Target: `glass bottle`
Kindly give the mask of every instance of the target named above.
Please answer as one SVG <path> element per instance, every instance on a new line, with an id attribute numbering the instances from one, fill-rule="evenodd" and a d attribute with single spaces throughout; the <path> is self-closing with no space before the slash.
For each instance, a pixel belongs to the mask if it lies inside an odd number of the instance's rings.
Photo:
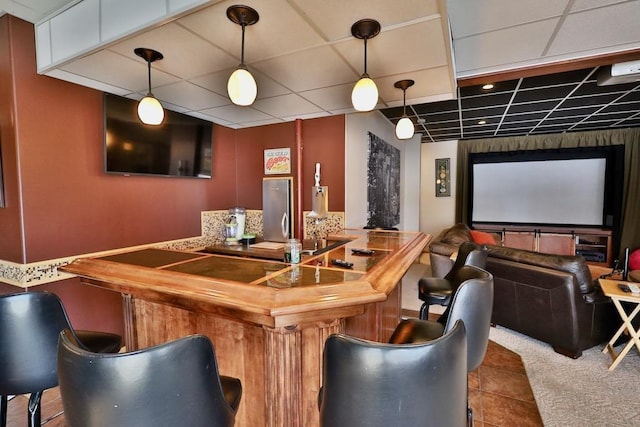
<path id="1" fill-rule="evenodd" d="M 302 246 L 301 242 L 297 239 L 289 239 L 284 249 L 284 261 L 290 263 L 295 264 L 300 263 Z"/>

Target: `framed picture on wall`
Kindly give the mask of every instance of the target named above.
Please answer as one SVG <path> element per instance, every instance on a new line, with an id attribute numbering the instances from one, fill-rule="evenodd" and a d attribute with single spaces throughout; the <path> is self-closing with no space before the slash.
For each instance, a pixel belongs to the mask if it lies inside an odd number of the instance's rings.
<path id="1" fill-rule="evenodd" d="M 450 188 L 450 158 L 435 159 L 435 192 L 436 197 L 448 197 L 451 195 Z"/>
<path id="2" fill-rule="evenodd" d="M 289 174 L 291 171 L 291 157 L 290 148 L 280 148 L 276 149 L 268 149 L 264 150 L 264 175 L 281 174 Z"/>

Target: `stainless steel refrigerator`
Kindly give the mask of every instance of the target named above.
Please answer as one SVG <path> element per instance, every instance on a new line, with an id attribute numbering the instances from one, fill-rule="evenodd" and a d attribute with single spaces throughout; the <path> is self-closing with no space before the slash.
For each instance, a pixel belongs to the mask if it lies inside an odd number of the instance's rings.
<path id="1" fill-rule="evenodd" d="M 277 179 L 265 178 L 263 181 L 263 236 L 265 241 L 282 242 L 286 242 L 290 237 L 292 228 L 293 228 L 291 211 L 292 207 L 291 194 L 291 179 Z"/>

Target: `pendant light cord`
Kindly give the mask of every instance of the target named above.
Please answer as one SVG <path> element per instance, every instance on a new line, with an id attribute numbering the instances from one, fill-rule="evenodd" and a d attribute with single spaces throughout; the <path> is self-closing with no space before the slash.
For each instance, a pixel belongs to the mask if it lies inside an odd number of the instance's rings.
<path id="1" fill-rule="evenodd" d="M 406 89 L 403 89 L 403 116 L 406 116 Z"/>
<path id="2" fill-rule="evenodd" d="M 149 60 L 147 60 L 148 66 L 148 92 L 147 96 L 152 96 L 151 89 L 151 61 Z"/>
<path id="3" fill-rule="evenodd" d="M 244 22 L 241 24 L 242 30 L 242 36 L 241 55 L 241 64 L 239 65 L 246 67 L 244 63 L 244 55 L 245 35 L 245 29 L 246 25 Z"/>
<path id="4" fill-rule="evenodd" d="M 363 77 L 369 77 L 367 71 L 367 41 L 368 37 L 364 37 L 364 70 Z"/>

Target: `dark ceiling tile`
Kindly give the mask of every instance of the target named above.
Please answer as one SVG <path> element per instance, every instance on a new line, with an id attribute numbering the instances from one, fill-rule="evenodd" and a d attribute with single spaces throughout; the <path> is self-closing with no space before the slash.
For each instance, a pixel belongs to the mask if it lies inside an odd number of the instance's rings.
<path id="1" fill-rule="evenodd" d="M 603 106 L 608 104 L 616 100 L 621 95 L 617 94 L 598 94 L 600 95 L 577 97 L 573 97 L 563 102 L 559 105 L 559 108 L 567 108 L 589 106 Z"/>
<path id="2" fill-rule="evenodd" d="M 570 83 L 578 83 L 584 80 L 593 69 L 584 69 L 582 70 L 578 70 L 554 74 L 530 77 L 523 79 L 520 89 L 560 85 Z"/>
<path id="3" fill-rule="evenodd" d="M 505 106 L 509 104 L 511 100 L 512 96 L 512 92 L 504 92 L 500 93 L 469 97 L 461 99 L 461 105 L 463 109 L 479 108 L 504 105 Z"/>
<path id="4" fill-rule="evenodd" d="M 421 142 L 446 141 L 464 139 L 477 139 L 494 137 L 581 131 L 586 130 L 619 128 L 640 126 L 640 83 L 604 86 L 597 86 L 593 68 L 553 75 L 533 77 L 496 83 L 494 89 L 488 93 L 477 86 L 459 88 L 460 100 L 455 99 L 431 103 L 408 106 L 407 111 L 421 134 Z M 393 124 L 402 116 L 402 106 L 381 110 Z M 519 84 L 518 93 L 506 110 L 505 105 L 512 101 L 512 93 Z M 425 120 L 424 126 L 418 123 L 418 117 Z M 488 121 L 483 125 L 477 124 L 480 119 Z M 463 108 L 460 114 L 459 103 Z"/>
<path id="5" fill-rule="evenodd" d="M 508 122 L 503 122 L 500 126 L 500 131 L 507 130 L 514 131 L 519 129 L 522 130 L 531 129 L 540 122 L 537 120 L 530 121 Z"/>
<path id="6" fill-rule="evenodd" d="M 557 101 L 553 100 L 551 101 L 542 101 L 526 103 L 516 104 L 512 104 L 508 110 L 508 114 L 526 113 L 535 112 L 547 112 L 553 109 L 557 105 Z"/>
<path id="7" fill-rule="evenodd" d="M 542 119 L 548 115 L 548 111 L 541 111 L 539 112 L 534 112 L 514 114 L 510 114 L 504 117 L 503 123 L 534 120 L 536 121 Z"/>
<path id="8" fill-rule="evenodd" d="M 548 100 L 555 100 L 559 101 L 568 96 L 575 86 L 562 85 L 554 87 L 533 89 L 523 90 L 519 90 L 514 98 L 513 103 L 524 103 Z"/>
<path id="9" fill-rule="evenodd" d="M 493 82 L 487 81 L 487 83 L 491 83 L 495 86 L 489 90 L 482 89 L 483 85 L 479 85 L 466 87 L 461 87 L 459 90 L 460 95 L 463 99 L 467 97 L 478 95 L 483 95 L 492 93 L 495 94 L 502 92 L 511 92 L 517 87 L 518 79 L 501 82 Z"/>
<path id="10" fill-rule="evenodd" d="M 459 123 L 445 122 L 435 122 L 433 123 L 425 123 L 426 127 L 431 131 L 432 130 L 454 130 L 459 131 Z"/>
<path id="11" fill-rule="evenodd" d="M 440 101 L 439 102 L 422 104 L 414 105 L 412 106 L 416 113 L 420 115 L 424 114 L 445 112 L 448 111 L 458 111 L 458 102 L 457 98 L 452 100 Z"/>
<path id="12" fill-rule="evenodd" d="M 631 116 L 635 113 L 640 112 L 640 100 L 635 102 L 627 103 L 616 103 L 605 107 L 601 112 L 628 112 Z"/>
<path id="13" fill-rule="evenodd" d="M 549 114 L 549 118 L 553 118 L 564 117 L 562 118 L 571 117 L 584 117 L 594 113 L 603 107 L 601 106 L 582 106 L 584 107 L 568 108 L 559 108 L 555 110 Z"/>
<path id="14" fill-rule="evenodd" d="M 505 111 L 504 106 L 499 106 L 495 107 L 464 110 L 462 111 L 462 115 L 463 119 L 476 119 L 494 117 L 499 117 L 503 115 Z"/>
<path id="15" fill-rule="evenodd" d="M 578 88 L 574 94 L 574 96 L 594 95 L 598 94 L 609 93 L 616 93 L 621 95 L 633 89 L 634 84 L 613 85 L 605 86 L 599 86 L 594 82 L 589 82 L 582 85 Z"/>

